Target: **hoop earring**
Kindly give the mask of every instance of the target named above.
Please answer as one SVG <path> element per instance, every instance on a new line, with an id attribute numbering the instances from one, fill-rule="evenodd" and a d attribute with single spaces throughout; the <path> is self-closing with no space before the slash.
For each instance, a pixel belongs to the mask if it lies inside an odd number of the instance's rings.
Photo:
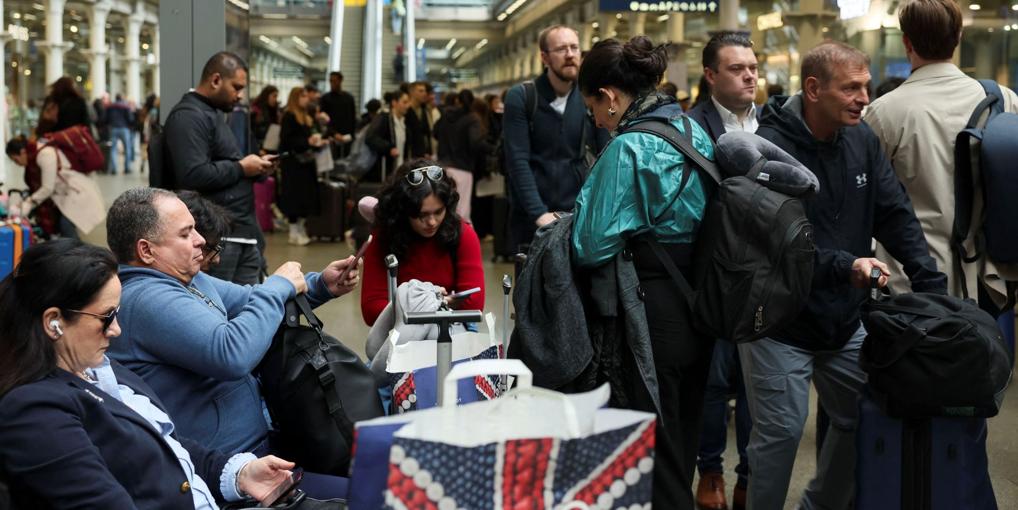
<path id="1" fill-rule="evenodd" d="M 614 117 L 615 116 L 617 112 L 613 107 L 609 107 L 608 109 L 608 113 L 610 117 Z"/>

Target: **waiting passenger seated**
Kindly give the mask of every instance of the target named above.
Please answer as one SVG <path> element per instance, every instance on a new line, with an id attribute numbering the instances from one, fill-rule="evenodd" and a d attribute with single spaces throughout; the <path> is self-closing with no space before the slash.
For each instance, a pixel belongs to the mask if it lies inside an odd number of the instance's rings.
<path id="1" fill-rule="evenodd" d="M 286 262 L 261 285 L 243 286 L 220 280 L 199 271 L 206 254 L 204 238 L 195 231 L 195 222 L 185 205 L 171 192 L 148 187 L 129 190 L 115 200 L 108 217 L 108 241 L 120 264 L 119 274 L 123 287 L 120 317 L 122 335 L 112 345 L 108 355 L 138 373 L 157 393 L 184 435 L 226 452 L 252 451 L 262 453 L 269 451 L 267 414 L 255 378 L 250 374 L 269 347 L 284 315 L 284 302 L 305 291 L 313 307 L 353 290 L 360 276 L 353 269 L 344 281 L 338 281 L 342 271 L 354 261 L 352 257 L 330 263 L 321 273 L 302 274 L 298 262 Z"/>

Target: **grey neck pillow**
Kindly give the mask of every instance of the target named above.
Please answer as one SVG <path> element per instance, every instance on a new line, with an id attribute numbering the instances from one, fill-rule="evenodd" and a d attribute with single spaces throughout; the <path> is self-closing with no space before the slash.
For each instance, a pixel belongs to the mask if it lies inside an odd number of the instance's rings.
<path id="1" fill-rule="evenodd" d="M 773 190 L 791 196 L 803 198 L 814 195 L 819 191 L 819 182 L 815 174 L 786 152 L 766 139 L 748 132 L 730 132 L 719 137 L 715 149 L 715 156 L 724 177 L 746 176 Z"/>

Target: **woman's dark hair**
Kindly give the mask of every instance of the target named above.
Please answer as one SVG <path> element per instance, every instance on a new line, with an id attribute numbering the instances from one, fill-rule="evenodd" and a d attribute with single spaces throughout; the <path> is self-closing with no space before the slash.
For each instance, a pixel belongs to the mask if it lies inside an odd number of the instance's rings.
<path id="1" fill-rule="evenodd" d="M 599 89 L 612 86 L 635 98 L 654 90 L 661 79 L 668 65 L 667 52 L 664 46 L 654 46 L 650 39 L 641 35 L 633 38 L 624 44 L 614 39 L 609 39 L 597 42 L 583 59 L 579 72 L 578 81 L 581 93 L 586 96 L 600 97 Z"/>
<path id="2" fill-rule="evenodd" d="M 79 320 L 79 316 L 66 310 L 86 308 L 111 279 L 117 277 L 117 264 L 110 250 L 83 243 L 79 240 L 64 238 L 35 245 L 25 251 L 19 264 L 14 271 L 0 282 L 0 396 L 17 387 L 44 377 L 56 368 L 56 354 L 51 337 L 45 332 L 42 322 L 43 311 L 51 307 L 58 307 L 69 321 Z"/>
<path id="3" fill-rule="evenodd" d="M 278 88 L 272 85 L 268 85 L 263 88 L 259 94 L 251 104 L 256 105 L 261 108 L 266 109 L 270 108 L 268 101 L 269 97 L 274 93 L 278 93 L 279 92 Z"/>
<path id="4" fill-rule="evenodd" d="M 176 194 L 187 207 L 195 222 L 195 229 L 206 241 L 206 245 L 210 248 L 215 246 L 225 237 L 229 235 L 232 229 L 232 224 L 230 213 L 223 207 L 205 198 L 200 194 L 192 190 L 183 190 Z"/>
<path id="5" fill-rule="evenodd" d="M 143 108 L 144 111 L 149 112 L 155 107 L 155 103 L 158 96 L 155 94 L 149 94 L 146 98 Z"/>
<path id="6" fill-rule="evenodd" d="M 69 98 L 79 98 L 83 97 L 78 92 L 76 88 L 75 83 L 69 76 L 65 76 L 56 80 L 51 86 L 50 97 L 58 103 L 60 103 Z"/>
<path id="7" fill-rule="evenodd" d="M 469 113 L 475 116 L 479 120 L 481 132 L 486 137 L 488 133 L 488 128 L 491 122 L 491 111 L 487 102 L 480 98 L 475 98 L 470 108 Z"/>
<path id="8" fill-rule="evenodd" d="M 422 183 L 415 186 L 410 184 L 406 178 L 411 170 L 439 164 L 432 160 L 421 158 L 402 164 L 389 179 L 381 191 L 376 209 L 375 223 L 381 231 L 382 253 L 391 253 L 401 259 L 406 255 L 411 243 L 421 237 L 411 228 L 410 219 L 419 215 L 424 200 L 433 193 L 446 207 L 445 217 L 434 238 L 448 251 L 454 255 L 457 251 L 460 239 L 461 219 L 456 213 L 459 198 L 453 178 L 447 172 L 439 182 L 434 182 L 425 176 Z"/>
<path id="9" fill-rule="evenodd" d="M 460 108 L 465 112 L 470 112 L 471 108 L 472 108 L 475 97 L 474 93 L 469 89 L 462 89 L 457 95 L 458 103 Z"/>
<path id="10" fill-rule="evenodd" d="M 377 99 L 372 99 L 367 102 L 365 107 L 367 112 L 372 114 L 376 114 L 382 107 L 382 103 Z"/>

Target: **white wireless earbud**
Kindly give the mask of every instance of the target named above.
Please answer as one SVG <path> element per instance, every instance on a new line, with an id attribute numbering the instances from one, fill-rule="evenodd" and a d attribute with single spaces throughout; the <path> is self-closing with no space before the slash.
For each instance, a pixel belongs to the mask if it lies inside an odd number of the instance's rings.
<path id="1" fill-rule="evenodd" d="M 60 326 L 60 324 L 58 320 L 54 319 L 55 320 L 51 320 L 49 324 L 50 328 L 60 336 L 64 334 Z"/>

